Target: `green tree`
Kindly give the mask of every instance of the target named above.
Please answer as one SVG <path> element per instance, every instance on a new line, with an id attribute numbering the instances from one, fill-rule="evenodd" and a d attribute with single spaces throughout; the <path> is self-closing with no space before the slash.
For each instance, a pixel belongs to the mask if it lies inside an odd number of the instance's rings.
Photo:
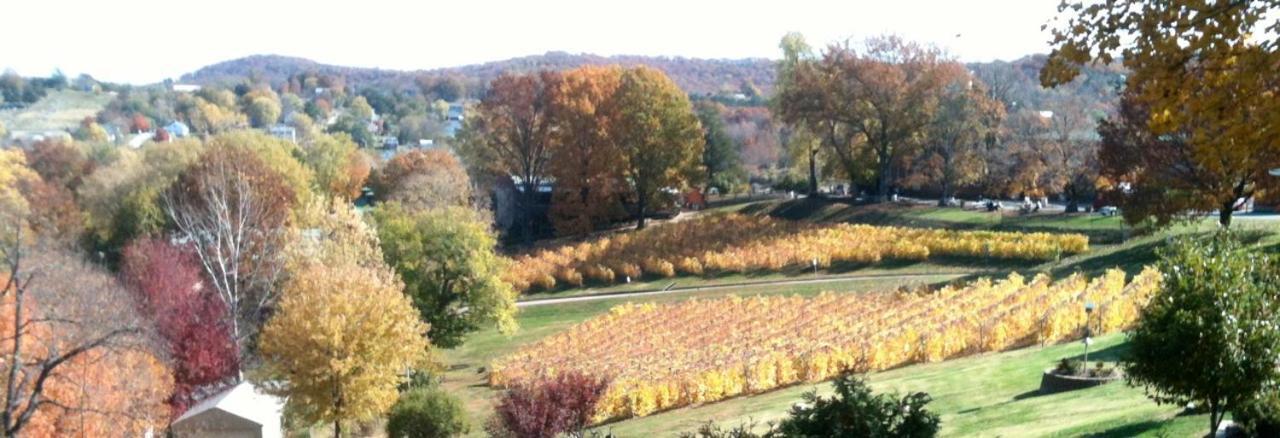
<path id="1" fill-rule="evenodd" d="M 1128 337 L 1130 348 L 1124 362 L 1125 374 L 1131 384 L 1143 387 L 1155 402 L 1182 405 L 1194 401 L 1209 410 L 1210 432 L 1216 431 L 1225 413 L 1254 398 L 1280 376 L 1275 360 L 1280 353 L 1280 329 L 1274 324 L 1280 317 L 1280 267 L 1268 256 L 1246 248 L 1231 234 L 1222 232 L 1204 241 L 1184 237 L 1161 251 L 1157 266 L 1163 275 L 1162 288 L 1149 302 Z"/>
<path id="2" fill-rule="evenodd" d="M 794 98 L 794 93 L 804 89 L 797 89 L 797 76 L 799 68 L 809 68 L 813 61 L 812 49 L 800 33 L 792 32 L 784 35 L 778 47 L 783 50 L 783 59 L 778 63 L 776 91 L 772 100 L 771 105 L 780 118 L 792 126 L 791 132 L 800 132 L 809 133 L 805 129 L 806 124 L 815 124 L 819 121 L 808 118 L 818 115 Z M 817 162 L 821 141 L 806 141 L 811 137 L 803 134 L 799 138 L 791 136 L 787 144 L 789 151 L 795 156 L 802 156 L 807 159 L 808 169 L 808 194 L 813 195 L 818 193 Z M 791 101 L 784 101 L 782 96 L 793 96 Z"/>
<path id="3" fill-rule="evenodd" d="M 356 96 L 352 101 L 349 107 L 352 116 L 358 120 L 363 122 L 367 122 L 372 120 L 375 111 L 364 96 Z"/>
<path id="4" fill-rule="evenodd" d="M 793 407 L 788 417 L 778 425 L 778 432 L 785 437 L 813 437 L 818 436 L 927 438 L 936 436 L 940 421 L 937 415 L 926 410 L 924 406 L 933 400 L 928 394 L 920 392 L 910 394 L 900 399 L 895 395 L 875 395 L 862 379 L 854 375 L 848 374 L 834 380 L 835 394 L 829 398 L 820 397 L 811 392 L 804 395 L 804 403 Z"/>
<path id="5" fill-rule="evenodd" d="M 359 196 L 371 171 L 371 166 L 365 155 L 359 151 L 357 145 L 345 134 L 319 135 L 301 148 L 302 161 L 313 173 L 315 190 L 328 196 L 336 196 L 349 199 Z"/>
<path id="6" fill-rule="evenodd" d="M 245 102 L 244 111 L 249 120 L 254 127 L 263 128 L 268 127 L 276 123 L 279 119 L 282 112 L 281 103 L 276 95 L 268 90 L 259 90 L 247 94 L 244 98 Z"/>
<path id="7" fill-rule="evenodd" d="M 497 241 L 486 223 L 480 220 L 475 212 L 457 207 L 412 212 L 394 201 L 380 205 L 372 211 L 372 218 L 377 228 L 385 258 L 405 282 L 405 289 L 423 319 L 431 325 L 430 337 L 435 344 L 447 348 L 460 345 L 465 334 L 476 330 L 483 324 L 495 324 L 502 333 L 509 333 L 515 329 L 515 290 L 500 278 L 506 262 L 493 251 Z"/>
<path id="8" fill-rule="evenodd" d="M 624 173 L 631 185 L 631 197 L 635 202 L 637 228 L 644 228 L 648 209 L 660 203 L 659 195 L 666 189 L 679 188 L 697 179 L 700 173 L 699 162 L 703 152 L 703 139 L 699 123 L 686 94 L 662 72 L 648 67 L 638 67 L 624 71 L 616 98 L 619 114 L 615 137 L 625 159 Z"/>
<path id="9" fill-rule="evenodd" d="M 697 115 L 703 129 L 704 146 L 702 156 L 702 164 L 706 171 L 708 187 L 716 187 L 722 193 L 726 193 L 744 180 L 745 174 L 742 168 L 740 153 L 740 146 L 726 133 L 719 105 L 711 102 L 700 102 L 697 106 Z"/>
<path id="10" fill-rule="evenodd" d="M 412 388 L 403 394 L 389 412 L 386 428 L 387 435 L 391 438 L 444 438 L 468 434 L 471 429 L 464 406 L 461 401 L 441 389 L 433 387 Z"/>

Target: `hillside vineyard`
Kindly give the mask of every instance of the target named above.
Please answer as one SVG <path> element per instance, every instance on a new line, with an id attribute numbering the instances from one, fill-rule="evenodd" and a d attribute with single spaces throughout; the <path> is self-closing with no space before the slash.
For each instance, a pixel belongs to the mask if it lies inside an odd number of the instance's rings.
<path id="1" fill-rule="evenodd" d="M 642 416 L 659 411 L 766 391 L 802 382 L 821 382 L 843 373 L 876 371 L 919 362 L 933 362 L 961 356 L 1075 339 L 1083 335 L 1087 317 L 1086 302 L 1098 306 L 1088 323 L 1095 335 L 1119 330 L 1135 322 L 1141 309 L 1160 286 L 1160 272 L 1148 267 L 1126 284 L 1125 272 L 1116 269 L 1091 280 L 1077 274 L 1056 282 L 1043 273 L 1029 280 L 1015 273 L 999 281 L 981 279 L 964 286 L 948 286 L 936 291 L 848 294 L 825 293 L 816 297 L 772 296 L 694 300 L 669 305 L 627 304 L 612 308 L 610 312 L 528 346 L 491 364 L 490 383 L 498 387 L 534 383 L 562 372 L 575 371 L 611 379 L 597 412 L 596 421 Z"/>
<path id="2" fill-rule="evenodd" d="M 742 215 L 717 215 L 649 228 L 632 233 L 548 249 L 516 257 L 514 267 L 505 278 L 519 291 L 554 289 L 558 285 L 582 286 L 585 282 L 610 283 L 622 280 L 624 276 L 637 279 L 643 275 L 671 277 L 677 274 L 698 275 L 721 273 L 774 272 L 797 267 L 829 267 L 834 263 L 876 263 L 884 260 L 921 261 L 934 257 L 986 257 L 998 259 L 1043 261 L 1088 251 L 1088 237 L 1078 234 L 1026 233 L 981 231 L 960 231 L 851 224 L 819 224 Z"/>

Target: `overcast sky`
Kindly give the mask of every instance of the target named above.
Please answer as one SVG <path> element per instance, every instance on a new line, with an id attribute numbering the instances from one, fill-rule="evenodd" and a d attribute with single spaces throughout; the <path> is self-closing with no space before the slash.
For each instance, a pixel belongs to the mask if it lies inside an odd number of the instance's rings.
<path id="1" fill-rule="evenodd" d="M 422 69 L 470 64 L 555 51 L 575 53 L 655 55 L 709 58 L 778 57 L 777 41 L 788 31 L 802 32 L 815 47 L 831 41 L 889 33 L 939 45 L 964 61 L 1011 60 L 1028 54 L 1047 52 L 1049 35 L 1039 27 L 1055 16 L 1057 0 L 887 0 L 829 1 L 788 0 L 768 1 L 645 0 L 621 1 L 536 0 L 520 1 L 474 0 L 338 1 L 262 0 L 17 0 L 4 5 L 4 22 L 0 27 L 0 69 L 14 69 L 21 74 L 45 76 L 58 67 L 70 76 L 86 73 L 107 81 L 148 83 L 176 77 L 209 64 L 253 54 L 273 54 L 297 56 L 332 64 L 393 69 Z"/>

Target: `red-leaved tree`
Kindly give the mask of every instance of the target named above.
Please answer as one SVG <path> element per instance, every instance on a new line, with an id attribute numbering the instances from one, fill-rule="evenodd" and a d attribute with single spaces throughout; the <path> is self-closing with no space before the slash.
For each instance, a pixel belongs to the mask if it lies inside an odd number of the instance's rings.
<path id="1" fill-rule="evenodd" d="M 156 238 L 145 238 L 133 242 L 123 250 L 122 280 L 137 294 L 141 313 L 151 319 L 173 358 L 174 388 L 168 402 L 175 418 L 187 409 L 193 401 L 193 393 L 200 388 L 235 374 L 238 370 L 237 350 L 225 321 L 226 307 L 203 278 L 202 271 L 193 251 Z"/>
<path id="2" fill-rule="evenodd" d="M 522 438 L 552 438 L 563 434 L 580 437 L 594 416 L 597 403 L 603 396 L 608 385 L 607 380 L 575 372 L 566 372 L 535 385 L 514 387 L 503 394 L 495 406 L 496 422 L 489 424 L 488 431 L 492 436 Z"/>

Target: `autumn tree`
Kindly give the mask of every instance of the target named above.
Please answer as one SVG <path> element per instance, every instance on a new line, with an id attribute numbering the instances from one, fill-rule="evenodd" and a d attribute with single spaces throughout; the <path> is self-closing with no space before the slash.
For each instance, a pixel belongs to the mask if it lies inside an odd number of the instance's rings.
<path id="1" fill-rule="evenodd" d="M 74 144 L 55 140 L 44 140 L 36 143 L 24 151 L 28 165 L 32 170 L 36 171 L 45 182 L 59 186 L 71 191 L 76 190 L 82 182 L 94 169 L 94 163 L 89 160 L 83 151 Z"/>
<path id="2" fill-rule="evenodd" d="M 263 128 L 268 127 L 276 123 L 280 118 L 282 111 L 281 103 L 278 96 L 273 91 L 261 89 L 250 92 L 242 97 L 244 112 L 253 127 Z"/>
<path id="3" fill-rule="evenodd" d="M 896 36 L 869 38 L 860 48 L 847 43 L 829 45 L 818 61 L 799 64 L 792 75 L 792 87 L 779 97 L 786 120 L 803 121 L 822 138 L 847 175 L 854 179 L 862 173 L 864 158 L 870 155 L 878 200 L 888 200 L 891 186 L 896 182 L 895 166 L 919 147 L 919 140 L 933 120 L 939 97 L 946 85 L 967 74 L 962 65 L 948 58 L 938 49 L 905 41 Z"/>
<path id="4" fill-rule="evenodd" d="M 369 158 L 359 150 L 355 143 L 348 136 L 341 134 L 333 135 L 318 135 L 301 147 L 302 163 L 310 169 L 314 176 L 314 184 L 316 191 L 327 195 L 353 199 L 359 196 L 371 172 L 371 164 Z"/>
<path id="5" fill-rule="evenodd" d="M 744 180 L 740 152 L 740 144 L 727 134 L 720 105 L 709 102 L 699 102 L 696 113 L 702 127 L 704 144 L 701 163 L 706 172 L 706 183 L 708 187 L 717 187 L 720 192 L 725 193 Z"/>
<path id="6" fill-rule="evenodd" d="M 386 261 L 405 281 L 405 292 L 412 300 L 422 319 L 431 325 L 430 338 L 435 345 L 451 348 L 461 344 L 464 335 L 486 325 L 496 325 L 501 332 L 508 333 L 515 329 L 515 290 L 500 277 L 506 261 L 495 253 L 496 239 L 485 222 L 479 220 L 476 212 L 456 207 L 424 211 L 412 211 L 396 203 L 386 203 L 373 210 L 372 217 L 382 244 L 382 250 Z"/>
<path id="7" fill-rule="evenodd" d="M 33 435 L 44 436 L 139 434 L 165 424 L 169 414 L 163 403 L 170 390 L 170 377 L 150 340 L 148 325 L 136 312 L 130 295 L 109 275 L 74 256 L 38 242 L 26 247 L 22 237 L 8 240 L 2 251 L 5 272 L 0 275 L 0 321 L 4 333 L 0 341 L 3 373 L 0 377 L 0 422 L 5 436 Z M 5 233 L 21 233 L 19 229 L 6 225 Z"/>
<path id="8" fill-rule="evenodd" d="M 210 147 L 192 167 L 188 169 L 165 195 L 163 205 L 166 213 L 177 229 L 177 236 L 191 242 L 211 287 L 228 310 L 227 321 L 243 360 L 250 347 L 249 339 L 255 334 L 268 306 L 273 302 L 275 285 L 283 266 L 281 252 L 285 242 L 285 229 L 296 194 L 281 175 L 271 169 L 249 149 L 224 145 Z"/>
<path id="9" fill-rule="evenodd" d="M 151 121 L 144 115 L 136 112 L 130 119 L 130 132 L 135 133 L 139 133 L 146 132 L 151 130 Z"/>
<path id="10" fill-rule="evenodd" d="M 550 218 L 558 234 L 565 235 L 588 233 L 612 219 L 614 207 L 618 205 L 618 195 L 623 192 L 622 169 L 623 159 L 613 134 L 619 116 L 615 99 L 623 71 L 617 67 L 583 67 L 563 73 L 563 77 L 553 86 L 550 115 L 553 120 L 554 134 L 549 171 L 556 181 L 552 194 L 552 204 L 549 211 Z"/>
<path id="11" fill-rule="evenodd" d="M 86 117 L 80 124 L 78 128 L 73 133 L 73 137 L 78 140 L 87 142 L 98 143 L 108 142 L 109 133 L 95 120 L 91 117 Z"/>
<path id="12" fill-rule="evenodd" d="M 452 206 L 463 207 L 470 205 L 472 191 L 469 177 L 461 163 L 452 153 L 443 149 L 431 149 L 429 150 L 414 150 L 396 155 L 383 166 L 378 172 L 374 186 L 375 193 L 383 200 L 397 202 L 410 209 L 432 209 Z"/>
<path id="13" fill-rule="evenodd" d="M 1219 214 L 1220 225 L 1229 226 L 1236 203 L 1278 183 L 1265 172 L 1280 166 L 1280 101 L 1275 96 L 1280 87 L 1274 72 L 1280 56 L 1274 36 L 1280 29 L 1280 24 L 1268 18 L 1280 5 L 1276 0 L 1222 2 L 1125 0 L 1120 2 L 1087 4 L 1065 0 L 1058 8 L 1064 19 L 1053 26 L 1055 47 L 1040 77 L 1044 85 L 1060 85 L 1075 79 L 1084 65 L 1096 62 L 1110 63 L 1119 58 L 1128 70 L 1125 92 L 1130 105 L 1146 113 L 1146 127 L 1152 138 L 1185 142 L 1186 160 L 1202 177 L 1216 181 L 1191 187 L 1192 193 L 1170 195 L 1203 199 L 1185 207 L 1197 208 L 1209 203 Z M 1130 204 L 1161 201 L 1161 197 L 1129 199 Z M 1144 173 L 1149 170 L 1133 166 L 1120 169 L 1123 173 Z M 1165 210 L 1158 206 L 1149 206 L 1151 210 Z M 1142 126 L 1128 122 L 1134 129 Z"/>
<path id="14" fill-rule="evenodd" d="M 191 249 L 161 239 L 147 238 L 132 242 L 124 251 L 121 272 L 122 281 L 135 292 L 140 311 L 152 321 L 172 360 L 174 383 L 173 390 L 167 401 L 174 419 L 196 401 L 193 397 L 197 390 L 236 375 L 238 371 L 238 355 L 225 318 L 227 309 L 214 290 L 206 285 L 200 265 Z"/>
<path id="15" fill-rule="evenodd" d="M 1067 201 L 1066 212 L 1077 212 L 1081 201 L 1095 192 L 1098 175 L 1098 143 L 1093 137 L 1096 123 L 1094 113 L 1079 96 L 1062 96 L 1052 101 L 1047 114 L 1050 138 L 1043 142 L 1042 154 L 1045 162 L 1047 180 L 1045 186 L 1050 190 L 1062 194 Z"/>
<path id="16" fill-rule="evenodd" d="M 231 148 L 249 152 L 267 168 L 282 178 L 284 182 L 295 195 L 299 200 L 312 191 L 314 177 L 310 168 L 304 164 L 305 154 L 298 145 L 287 140 L 275 137 L 261 131 L 245 131 L 241 130 L 214 136 L 207 141 L 206 147 L 210 149 Z"/>
<path id="17" fill-rule="evenodd" d="M 699 165 L 703 150 L 703 141 L 698 120 L 686 95 L 663 72 L 647 67 L 637 67 L 625 71 L 622 75 L 616 99 L 619 115 L 615 135 L 615 140 L 620 147 L 625 165 L 624 174 L 629 182 L 629 196 L 635 203 L 635 216 L 638 228 L 644 228 L 647 214 L 661 203 L 660 193 L 668 189 L 678 189 L 697 180 L 702 172 Z"/>
<path id="18" fill-rule="evenodd" d="M 404 381 L 407 371 L 429 365 L 429 345 L 425 336 L 428 326 L 420 322 L 395 273 L 381 262 L 374 232 L 367 228 L 350 205 L 336 201 L 319 210 L 319 214 L 301 221 L 315 227 L 316 234 L 295 239 L 289 250 L 288 277 L 284 282 L 276 312 L 263 328 L 258 346 L 264 363 L 256 378 L 274 393 L 287 397 L 290 409 L 306 422 L 331 422 L 334 426 L 334 437 L 342 437 L 342 422 L 370 420 L 385 414 L 397 400 L 397 386 Z"/>
<path id="19" fill-rule="evenodd" d="M 523 236 L 526 242 L 532 242 L 538 189 L 548 178 L 552 135 L 550 111 L 551 90 L 560 79 L 560 75 L 552 72 L 542 72 L 537 74 L 517 75 L 504 74 L 491 82 L 488 93 L 480 103 L 477 116 L 470 120 L 479 138 L 462 144 L 462 151 L 472 165 L 498 178 L 511 178 L 519 189 L 518 201 L 522 212 Z"/>
<path id="20" fill-rule="evenodd" d="M 938 204 L 943 207 L 954 195 L 957 185 L 968 184 L 975 181 L 980 171 L 982 157 L 981 152 L 985 144 L 992 141 L 995 130 L 1003 118 L 1003 108 L 1001 104 L 988 98 L 982 84 L 973 79 L 954 82 L 947 85 L 940 96 L 934 121 L 926 128 L 926 138 L 922 156 L 918 160 L 919 171 L 926 180 L 939 186 L 941 197 Z"/>
<path id="21" fill-rule="evenodd" d="M 197 160 L 203 150 L 203 144 L 197 139 L 183 139 L 169 143 L 153 143 L 140 151 L 124 150 L 110 166 L 101 167 L 87 177 L 77 191 L 81 206 L 85 214 L 86 242 L 91 250 L 102 253 L 108 262 L 117 261 L 120 249 L 128 242 L 138 237 L 161 232 L 169 223 L 161 201 L 162 193 L 177 180 L 180 174 Z"/>

